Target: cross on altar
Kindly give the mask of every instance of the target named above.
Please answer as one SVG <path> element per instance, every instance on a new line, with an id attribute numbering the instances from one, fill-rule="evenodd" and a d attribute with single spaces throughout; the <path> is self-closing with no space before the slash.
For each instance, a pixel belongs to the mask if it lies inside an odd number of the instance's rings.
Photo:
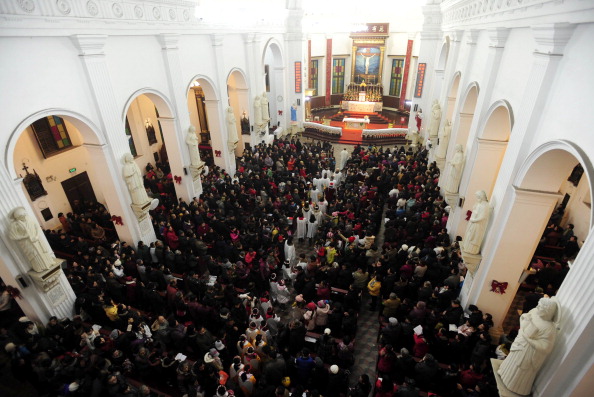
<path id="1" fill-rule="evenodd" d="M 28 176 L 29 174 L 28 170 L 29 166 L 28 168 L 24 162 L 23 164 L 23 168 L 21 169 L 25 171 Z"/>

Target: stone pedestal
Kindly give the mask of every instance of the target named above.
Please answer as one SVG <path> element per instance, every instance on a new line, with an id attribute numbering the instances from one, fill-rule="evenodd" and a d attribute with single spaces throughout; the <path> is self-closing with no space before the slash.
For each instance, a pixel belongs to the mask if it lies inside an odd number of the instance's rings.
<path id="1" fill-rule="evenodd" d="M 492 366 L 496 381 L 500 397 L 526 397 L 532 395 L 521 395 L 513 392 L 507 389 L 497 372 L 498 372 L 500 366 L 503 362 L 503 360 L 493 359 L 493 357 L 490 361 Z"/>
<path id="2" fill-rule="evenodd" d="M 445 192 L 445 199 L 446 203 L 452 207 L 457 207 L 458 205 L 459 193 L 451 193 Z"/>
<path id="3" fill-rule="evenodd" d="M 140 222 L 147 218 L 149 209 L 150 209 L 151 201 L 146 202 L 148 203 L 142 204 L 131 204 L 131 207 L 139 222 Z"/>
<path id="4" fill-rule="evenodd" d="M 53 266 L 49 269 L 42 272 L 38 272 L 31 270 L 27 272 L 29 276 L 40 290 L 46 293 L 54 287 L 59 284 L 60 276 L 62 272 L 61 265 L 64 261 L 64 260 L 56 258 Z"/>
<path id="5" fill-rule="evenodd" d="M 468 253 L 463 250 L 461 251 L 462 257 L 462 258 L 469 272 L 474 276 L 477 270 L 482 259 L 482 255 L 478 254 L 472 254 Z"/>

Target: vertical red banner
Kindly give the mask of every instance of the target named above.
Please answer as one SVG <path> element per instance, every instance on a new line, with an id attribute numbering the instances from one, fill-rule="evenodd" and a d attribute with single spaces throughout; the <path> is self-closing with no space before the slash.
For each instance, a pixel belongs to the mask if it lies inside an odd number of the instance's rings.
<path id="1" fill-rule="evenodd" d="M 294 70 L 295 78 L 295 93 L 302 93 L 302 64 L 300 61 L 296 61 L 295 64 Z"/>
<path id="2" fill-rule="evenodd" d="M 400 98 L 399 109 L 404 109 L 405 105 L 406 94 L 409 75 L 413 43 L 413 40 L 408 40 L 406 56 L 405 60 L 403 80 L 401 89 Z"/>
<path id="3" fill-rule="evenodd" d="M 330 107 L 331 102 L 332 80 L 332 39 L 327 39 L 326 52 L 326 76 L 325 105 Z"/>

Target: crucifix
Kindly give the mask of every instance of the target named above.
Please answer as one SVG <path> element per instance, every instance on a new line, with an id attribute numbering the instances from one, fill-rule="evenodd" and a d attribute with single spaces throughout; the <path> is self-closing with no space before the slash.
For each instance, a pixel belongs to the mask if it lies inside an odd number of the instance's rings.
<path id="1" fill-rule="evenodd" d="M 24 162 L 23 163 L 22 162 L 23 166 L 22 170 L 24 170 L 28 176 L 29 174 L 28 170 L 29 166 L 28 168 Z"/>

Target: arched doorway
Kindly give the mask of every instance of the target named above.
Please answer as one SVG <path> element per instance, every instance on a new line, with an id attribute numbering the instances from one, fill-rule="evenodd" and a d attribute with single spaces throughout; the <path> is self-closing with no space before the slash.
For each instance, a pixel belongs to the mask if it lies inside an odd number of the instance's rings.
<path id="1" fill-rule="evenodd" d="M 451 85 L 447 95 L 446 108 L 444 112 L 446 120 L 453 121 L 452 118 L 453 116 L 461 78 L 461 72 L 456 72 L 453 77 Z"/>
<path id="2" fill-rule="evenodd" d="M 241 71 L 236 69 L 231 72 L 227 79 L 227 90 L 229 101 L 229 106 L 233 109 L 235 118 L 237 122 L 237 136 L 239 140 L 234 154 L 238 157 L 241 157 L 245 147 L 251 143 L 250 134 L 249 90 L 247 84 L 245 76 Z"/>
<path id="3" fill-rule="evenodd" d="M 209 167 L 216 165 L 231 172 L 227 166 L 226 161 L 228 157 L 226 139 L 226 133 L 221 132 L 221 125 L 222 116 L 219 111 L 219 102 L 213 82 L 209 79 L 203 76 L 197 76 L 192 79 L 188 86 L 187 97 L 188 109 L 191 123 L 196 129 L 198 135 L 201 158 Z"/>
<path id="4" fill-rule="evenodd" d="M 483 261 L 471 288 L 469 303 L 475 303 L 485 311 L 492 314 L 496 325 L 496 331 L 503 332 L 514 326 L 513 321 L 517 321 L 517 307 L 511 306 L 520 286 L 525 279 L 535 254 L 541 252 L 543 245 L 541 240 L 553 213 L 563 201 L 564 192 L 576 166 L 581 165 L 585 171 L 575 187 L 576 201 L 565 210 L 572 212 L 571 220 L 578 222 L 575 233 L 581 243 L 588 243 L 592 238 L 593 213 L 591 207 L 593 168 L 579 148 L 565 141 L 555 141 L 541 145 L 527 158 L 512 184 L 504 200 L 510 204 L 500 207 L 500 213 L 491 228 L 502 232 L 493 234 L 484 246 L 483 253 Z M 545 259 L 547 262 L 560 262 L 561 272 L 567 273 L 564 280 L 553 276 L 556 284 L 548 293 L 565 295 L 564 299 L 572 300 L 571 294 L 565 285 L 577 282 L 576 276 L 587 267 L 591 266 L 591 257 L 578 255 L 571 269 L 565 266 L 562 251 L 558 257 Z M 491 291 L 492 280 L 509 283 L 505 294 L 497 294 Z M 507 324 L 503 321 L 511 310 L 516 311 Z M 575 305 L 576 310 L 581 310 L 580 305 Z"/>
<path id="5" fill-rule="evenodd" d="M 490 199 L 507 147 L 513 125 L 513 113 L 508 101 L 497 101 L 490 108 L 482 128 L 480 126 L 477 137 L 467 158 L 465 168 L 465 173 L 468 177 L 463 176 L 463 182 L 460 186 L 459 195 L 465 198 L 461 210 L 456 208 L 458 219 L 474 207 L 476 202 L 475 191 L 484 190 Z M 468 223 L 459 219 L 457 226 L 450 231 L 455 235 L 463 236 Z"/>
<path id="6" fill-rule="evenodd" d="M 182 184 L 191 183 L 191 178 L 185 176 L 184 166 L 181 154 L 180 139 L 179 139 L 170 105 L 163 95 L 153 90 L 145 89 L 137 92 L 128 100 L 123 117 L 124 131 L 128 138 L 129 149 L 142 172 L 147 174 L 147 183 L 153 198 L 158 198 L 162 202 L 172 200 L 177 201 L 177 196 L 186 198 Z"/>
<path id="7" fill-rule="evenodd" d="M 262 69 L 264 72 L 264 90 L 267 96 L 269 103 L 270 125 L 273 129 L 283 126 L 283 128 L 287 128 L 290 120 L 290 111 L 287 115 L 288 110 L 287 97 L 285 90 L 285 67 L 282 52 L 278 43 L 272 39 L 266 45 L 262 60 Z M 254 95 L 263 95 L 256 92 Z"/>
<path id="8" fill-rule="evenodd" d="M 454 144 L 461 144 L 466 148 L 472 122 L 475 110 L 479 92 L 478 84 L 474 81 L 468 88 L 464 97 L 463 103 L 457 116 L 457 128 L 454 124 L 455 135 Z"/>

